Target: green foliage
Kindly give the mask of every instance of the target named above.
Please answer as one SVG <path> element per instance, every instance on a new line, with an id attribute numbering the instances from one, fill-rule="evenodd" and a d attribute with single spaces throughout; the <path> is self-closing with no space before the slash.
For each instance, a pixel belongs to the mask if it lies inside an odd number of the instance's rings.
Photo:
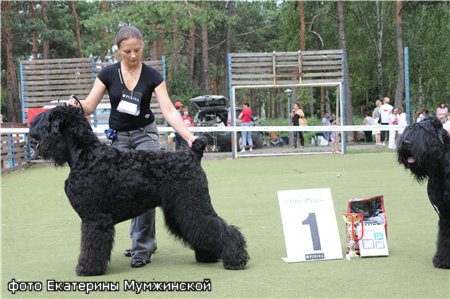
<path id="1" fill-rule="evenodd" d="M 3 121 L 6 122 L 8 121 L 8 117 L 6 113 L 6 92 L 3 88 L 0 92 L 0 111 L 3 117 Z"/>
<path id="2" fill-rule="evenodd" d="M 231 24 L 231 52 L 242 52 L 298 51 L 299 47 L 299 21 L 297 1 L 233 1 L 233 13 L 228 13 L 228 1 L 107 1 L 107 12 L 101 12 L 101 1 L 75 1 L 81 32 L 83 57 L 100 57 L 106 52 L 109 57 L 113 53 L 115 32 L 121 26 L 130 24 L 139 27 L 144 36 L 146 57 L 148 57 L 154 41 L 164 37 L 164 51 L 168 66 L 172 65 L 174 50 L 174 29 L 178 35 L 179 55 L 179 69 L 168 67 L 168 85 L 173 99 L 181 100 L 204 93 L 201 48 L 200 27 L 204 24 L 208 31 L 210 80 L 214 85 L 214 92 L 227 94 L 228 84 L 225 80 L 227 69 L 226 53 L 227 25 Z M 396 83 L 397 61 L 395 30 L 395 1 L 345 1 L 345 22 L 353 106 L 355 115 L 372 108 L 378 93 L 376 48 L 377 28 L 377 5 L 382 8 L 383 40 L 382 56 L 383 78 L 382 95 L 393 97 Z M 414 112 L 421 104 L 433 112 L 439 101 L 448 101 L 448 70 L 450 66 L 450 58 L 448 32 L 448 22 L 450 11 L 446 1 L 422 2 L 404 2 L 403 16 L 404 26 L 404 45 L 410 49 L 410 67 L 411 107 Z M 50 44 L 50 58 L 63 58 L 76 57 L 76 43 L 74 35 L 74 23 L 69 1 L 49 1 L 49 27 L 45 26 L 42 16 L 42 7 L 39 1 L 35 1 L 36 18 L 31 17 L 29 1 L 13 1 L 10 21 L 14 35 L 13 54 L 16 63 L 31 56 L 33 35 L 37 31 L 39 42 L 48 37 Z M 303 1 L 306 26 L 306 50 L 338 49 L 338 28 L 336 18 L 336 3 L 332 1 Z M 196 25 L 194 78 L 186 78 L 188 39 L 192 24 Z M 318 88 L 299 91 L 297 100 L 304 104 L 313 104 L 315 111 L 319 111 L 320 105 Z M 264 101 L 267 108 L 269 97 L 267 91 L 244 93 L 260 110 Z M 335 92 L 329 89 L 330 102 L 334 102 Z M 2 70 L 5 69 L 5 54 L 2 50 Z M 2 34 L 5 27 L 7 18 L 2 17 Z M 105 29 L 106 39 L 101 37 Z M 278 113 L 283 116 L 284 107 Z M 41 42 L 38 51 L 42 53 Z"/>
<path id="3" fill-rule="evenodd" d="M 184 102 L 182 103 L 187 104 L 188 99 L 195 97 L 202 94 L 202 90 L 198 87 L 194 86 L 187 80 L 186 76 L 182 76 L 181 74 L 178 74 L 172 78 L 171 84 L 168 87 L 168 91 L 171 96 L 171 100 L 174 102 L 179 101 Z"/>

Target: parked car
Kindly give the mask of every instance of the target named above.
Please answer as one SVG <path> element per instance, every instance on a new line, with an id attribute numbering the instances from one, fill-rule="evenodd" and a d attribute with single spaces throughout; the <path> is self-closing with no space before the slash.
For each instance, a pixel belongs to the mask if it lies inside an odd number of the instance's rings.
<path id="1" fill-rule="evenodd" d="M 194 115 L 195 115 L 193 120 L 196 127 L 212 127 L 229 126 L 232 124 L 231 117 L 231 109 L 229 106 L 229 100 L 227 97 L 220 95 L 204 95 L 189 99 L 190 111 Z M 212 151 L 231 151 L 231 140 L 232 132 L 203 132 L 199 134 L 206 136 L 208 139 L 208 145 Z M 263 148 L 263 136 L 262 132 L 251 132 L 254 148 Z M 238 117 L 242 110 L 242 107 L 236 107 L 236 126 L 240 126 L 241 122 Z M 241 150 L 241 133 L 237 132 L 238 150 Z M 259 126 L 258 121 L 255 117 L 252 122 L 252 126 Z"/>

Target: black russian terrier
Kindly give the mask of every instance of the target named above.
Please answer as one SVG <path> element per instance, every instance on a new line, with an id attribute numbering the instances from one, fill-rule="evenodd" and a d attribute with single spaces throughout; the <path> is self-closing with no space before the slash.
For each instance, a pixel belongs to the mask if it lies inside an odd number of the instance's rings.
<path id="1" fill-rule="evenodd" d="M 428 186 L 427 190 L 429 199 L 439 216 L 438 230 L 437 251 L 433 258 L 433 267 L 450 269 L 450 138 L 448 132 L 444 129 L 440 120 L 435 117 L 430 117 L 422 121 L 409 125 L 401 136 L 397 146 L 398 162 L 404 165 L 406 169 L 409 169 L 419 183 L 428 179 Z"/>
<path id="2" fill-rule="evenodd" d="M 67 106 L 59 106 L 35 116 L 30 128 L 30 136 L 38 142 L 41 155 L 45 159 L 53 161 L 56 166 L 61 166 L 67 162 L 70 167 L 70 173 L 65 183 L 65 192 L 73 208 L 81 219 L 81 251 L 76 269 L 77 275 L 100 275 L 105 273 L 111 256 L 115 232 L 114 225 L 137 216 L 150 209 L 159 206 L 163 210 L 166 226 L 178 238 L 195 251 L 195 257 L 198 262 L 209 263 L 222 260 L 224 268 L 236 270 L 244 269 L 249 259 L 245 239 L 237 227 L 228 224 L 214 211 L 209 194 L 207 178 L 201 166 L 201 159 L 207 142 L 205 138 L 197 138 L 189 151 L 177 152 L 120 151 L 99 141 L 86 119 L 79 109 Z"/>

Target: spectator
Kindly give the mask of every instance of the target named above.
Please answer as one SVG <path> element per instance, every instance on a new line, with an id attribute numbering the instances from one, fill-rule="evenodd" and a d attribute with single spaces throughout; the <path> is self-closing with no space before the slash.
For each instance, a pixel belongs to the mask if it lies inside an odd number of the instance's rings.
<path id="1" fill-rule="evenodd" d="M 291 113 L 291 117 L 293 126 L 299 126 L 300 124 L 300 118 L 304 118 L 306 116 L 305 115 L 300 104 L 295 102 L 293 111 Z M 298 147 L 298 139 L 300 136 L 300 144 L 303 149 L 304 145 L 304 137 L 302 131 L 295 131 L 293 132 L 294 142 L 293 147 L 296 148 Z"/>
<path id="2" fill-rule="evenodd" d="M 331 134 L 332 148 L 332 152 L 334 153 L 338 153 L 340 152 L 339 149 L 340 133 L 337 131 L 333 131 Z M 337 126 L 341 125 L 340 118 L 337 117 L 332 123 L 332 125 Z"/>
<path id="3" fill-rule="evenodd" d="M 182 117 L 183 121 L 187 127 L 194 126 L 195 126 L 195 124 L 189 115 L 188 109 L 184 108 L 186 109 L 182 109 L 183 116 Z"/>
<path id="4" fill-rule="evenodd" d="M 389 136 L 388 143 L 388 148 L 393 149 L 395 150 L 396 148 L 396 142 L 395 144 L 396 136 L 396 129 L 392 127 L 395 126 L 398 124 L 398 118 L 397 120 L 398 112 L 398 108 L 395 108 L 391 114 L 389 116 L 389 122 L 390 128 L 388 138 Z"/>
<path id="5" fill-rule="evenodd" d="M 244 102 L 244 107 L 242 111 L 239 116 L 239 118 L 241 121 L 241 126 L 246 127 L 248 127 L 252 125 L 252 112 L 250 108 L 249 109 L 249 104 L 248 102 Z M 241 132 L 242 136 L 242 148 L 241 152 L 245 152 L 247 145 L 248 144 L 250 152 L 251 150 L 252 152 L 253 143 L 250 131 L 243 131 Z"/>
<path id="6" fill-rule="evenodd" d="M 374 124 L 373 118 L 372 117 L 372 113 L 368 111 L 365 116 L 364 120 L 363 121 L 363 125 L 367 125 L 370 126 Z M 365 137 L 365 142 L 372 142 L 372 131 L 364 131 Z"/>
<path id="7" fill-rule="evenodd" d="M 450 113 L 447 113 L 445 119 L 445 121 L 443 125 L 444 129 L 447 130 L 447 131 L 450 135 Z"/>
<path id="8" fill-rule="evenodd" d="M 448 109 L 445 103 L 446 102 L 440 102 L 438 107 L 436 111 L 436 117 L 437 117 L 442 120 L 445 120 L 446 114 L 448 113 Z"/>
<path id="9" fill-rule="evenodd" d="M 394 107 L 388 103 L 390 103 L 390 99 L 386 96 L 383 100 L 383 105 L 380 106 L 380 113 L 381 125 L 389 125 L 390 121 L 390 117 L 392 113 L 393 108 Z M 385 145 L 385 141 L 388 140 L 388 136 L 389 132 L 387 131 L 381 131 L 380 140 L 381 141 L 383 146 Z"/>
<path id="10" fill-rule="evenodd" d="M 420 108 L 416 114 L 416 122 L 419 122 L 423 120 L 429 116 L 428 111 L 428 110 L 424 108 Z"/>
<path id="11" fill-rule="evenodd" d="M 178 151 L 183 150 L 183 151 L 188 149 L 188 145 L 186 141 L 182 138 L 182 136 L 175 131 L 175 136 L 174 140 L 175 144 L 175 150 Z M 175 107 L 181 117 L 183 117 L 182 106 L 183 108 L 183 102 L 182 104 L 179 100 L 175 103 Z"/>
<path id="12" fill-rule="evenodd" d="M 283 139 L 279 137 L 278 132 L 272 131 L 274 132 L 270 132 L 270 140 L 269 142 L 270 146 L 273 146 L 278 147 L 276 146 L 282 147 L 284 142 L 283 143 Z"/>
<path id="13" fill-rule="evenodd" d="M 376 100 L 375 105 L 376 106 L 372 112 L 373 124 L 376 125 L 381 123 L 380 106 L 381 108 L 382 103 L 380 100 Z M 381 141 L 380 130 L 374 130 L 371 132 L 375 135 L 376 145 L 382 145 Z"/>
<path id="14" fill-rule="evenodd" d="M 323 126 L 331 126 L 331 122 L 330 120 L 331 116 L 329 112 L 326 112 L 324 116 L 321 121 Z M 330 141 L 330 132 L 325 132 L 324 130 L 323 134 L 323 138 L 328 142 Z"/>
<path id="15" fill-rule="evenodd" d="M 400 126 L 406 126 L 407 124 L 406 114 L 401 106 L 396 109 L 398 110 L 397 115 L 397 124 Z M 401 135 L 404 132 L 404 128 L 402 128 L 397 130 L 396 143 L 397 145 L 397 142 Z"/>

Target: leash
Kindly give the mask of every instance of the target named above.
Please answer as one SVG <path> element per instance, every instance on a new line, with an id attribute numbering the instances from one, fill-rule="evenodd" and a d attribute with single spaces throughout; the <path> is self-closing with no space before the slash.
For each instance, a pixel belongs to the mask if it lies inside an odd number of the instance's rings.
<path id="1" fill-rule="evenodd" d="M 80 108 L 83 115 L 84 115 L 84 110 L 80 100 L 74 95 L 71 95 L 71 99 L 72 98 L 78 102 Z"/>

